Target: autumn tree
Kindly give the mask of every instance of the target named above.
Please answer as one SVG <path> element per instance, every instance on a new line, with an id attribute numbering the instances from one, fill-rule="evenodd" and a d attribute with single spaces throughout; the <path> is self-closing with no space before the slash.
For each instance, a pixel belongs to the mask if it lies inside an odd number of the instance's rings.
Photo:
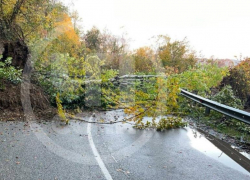
<path id="1" fill-rule="evenodd" d="M 92 52 L 96 52 L 100 50 L 101 38 L 101 33 L 99 29 L 95 27 L 94 27 L 90 30 L 88 30 L 84 37 L 84 40 L 86 48 L 88 53 Z"/>
<path id="2" fill-rule="evenodd" d="M 53 31 L 56 31 L 56 33 L 55 37 L 49 37 L 51 36 L 48 37 L 53 39 L 53 40 L 46 48 L 46 53 L 47 51 L 48 55 L 52 55 L 54 53 L 60 53 L 64 54 L 67 53 L 71 56 L 77 58 L 79 53 L 79 49 L 81 44 L 80 42 L 80 38 L 76 31 L 75 30 L 73 25 L 71 19 L 67 13 L 64 13 L 57 17 L 57 22 L 55 22 L 55 26 Z M 44 52 L 43 55 L 45 55 Z"/>
<path id="3" fill-rule="evenodd" d="M 2 61 L 4 61 L 10 56 L 13 58 L 14 66 L 23 68 L 26 62 L 27 58 L 28 49 L 27 46 L 24 41 L 24 36 L 23 32 L 21 28 L 16 22 L 16 20 L 21 8 L 25 2 L 24 0 L 13 1 L 7 1 L 1 0 L 0 5 L 0 44 L 2 44 L 3 48 L 4 48 Z M 18 52 L 14 52 L 14 51 L 18 49 Z M 23 60 L 16 60 L 20 58 Z"/>
<path id="4" fill-rule="evenodd" d="M 70 17 L 72 21 L 74 29 L 77 34 L 81 34 L 82 32 L 82 26 L 79 24 L 82 22 L 82 18 L 80 17 L 78 12 L 74 10 L 74 11 L 70 13 Z"/>
<path id="5" fill-rule="evenodd" d="M 133 56 L 134 58 L 135 68 L 136 72 L 144 72 L 148 73 L 149 72 L 153 72 L 154 68 L 153 66 L 154 64 L 153 62 L 155 58 L 155 55 L 153 51 L 150 47 L 142 47 L 138 49 L 137 49 L 134 54 Z"/>
<path id="6" fill-rule="evenodd" d="M 122 37 L 114 35 L 107 30 L 103 30 L 105 31 L 102 34 L 102 40 L 101 47 L 102 47 L 101 51 L 105 54 L 107 55 L 105 56 L 106 62 L 106 67 L 110 69 L 120 69 L 125 60 L 124 59 L 128 57 L 127 48 L 128 46 L 126 38 L 123 35 Z"/>
<path id="7" fill-rule="evenodd" d="M 83 39 L 85 44 L 86 49 L 85 53 L 90 54 L 97 54 L 100 59 L 105 59 L 106 61 L 105 68 L 112 69 L 119 69 L 120 63 L 122 63 L 124 57 L 126 53 L 127 43 L 125 38 L 123 37 L 116 36 L 111 33 L 107 30 L 105 29 L 102 33 L 98 28 L 94 27 L 86 33 Z"/>
<path id="8" fill-rule="evenodd" d="M 168 66 L 172 67 L 177 68 L 179 72 L 182 72 L 188 69 L 189 66 L 192 66 L 191 67 L 195 65 L 196 61 L 195 53 L 190 50 L 186 39 L 180 41 L 176 41 L 172 42 L 170 37 L 166 36 L 160 35 L 157 40 L 158 46 L 158 55 L 162 62 L 162 64 L 164 67 Z"/>
<path id="9" fill-rule="evenodd" d="M 230 69 L 230 74 L 226 77 L 223 79 L 222 84 L 223 86 L 230 85 L 232 88 L 237 97 L 239 97 L 243 103 L 244 104 L 247 106 L 250 106 L 250 90 L 249 92 L 250 86 L 250 58 L 247 58 L 243 61 L 242 61 L 236 66 L 235 67 Z"/>
<path id="10" fill-rule="evenodd" d="M 55 20 L 59 12 L 66 10 L 60 3 L 55 3 L 54 1 L 48 0 L 1 0 L 0 5 L 0 36 L 1 42 L 4 46 L 3 60 L 10 55 L 13 59 L 13 64 L 22 68 L 26 62 L 29 51 L 28 47 L 38 39 L 46 36 L 48 31 L 53 29 L 54 27 Z"/>

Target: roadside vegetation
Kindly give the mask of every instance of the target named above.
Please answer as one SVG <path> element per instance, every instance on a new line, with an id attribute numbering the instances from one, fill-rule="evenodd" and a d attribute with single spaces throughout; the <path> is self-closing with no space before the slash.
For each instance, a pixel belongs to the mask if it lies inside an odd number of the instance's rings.
<path id="1" fill-rule="evenodd" d="M 129 116 L 128 120 L 136 122 L 135 128 L 155 128 L 159 130 L 182 127 L 186 125 L 182 118 L 188 116 L 201 120 L 206 124 L 223 132 L 233 131 L 248 138 L 250 134 L 250 126 L 214 112 L 207 116 L 203 115 L 206 109 L 180 96 L 180 87 L 199 95 L 239 109 L 248 109 L 250 105 L 249 91 L 250 87 L 250 59 L 246 58 L 237 65 L 229 67 L 223 67 L 214 59 L 200 61 L 195 51 L 191 49 L 187 40 L 174 40 L 165 35 L 156 35 L 154 44 L 150 47 L 142 47 L 133 51 L 129 50 L 129 43 L 125 35 L 117 36 L 106 30 L 101 31 L 96 27 L 85 31 L 79 26 L 81 21 L 77 13 L 69 11 L 61 2 L 50 0 L 1 0 L 0 7 L 0 55 L 0 86 L 1 92 L 0 111 L 4 112 L 14 104 L 9 98 L 3 98 L 9 90 L 5 86 L 17 87 L 29 77 L 33 86 L 40 88 L 36 95 L 43 94 L 41 102 L 44 102 L 39 111 L 47 112 L 45 106 L 55 107 L 62 120 L 69 123 L 65 111 L 82 111 L 88 109 L 115 109 L 122 108 Z M 116 81 L 117 77 L 123 75 L 160 75 L 162 76 L 147 78 L 142 81 L 126 82 Z M 145 116 L 152 117 L 152 121 L 148 122 L 142 121 Z M 33 105 L 39 104 L 39 99 L 33 98 Z M 156 117 L 161 117 L 160 121 L 156 123 Z M 21 107 L 21 100 L 16 104 Z M 37 105 L 34 109 L 41 106 Z"/>

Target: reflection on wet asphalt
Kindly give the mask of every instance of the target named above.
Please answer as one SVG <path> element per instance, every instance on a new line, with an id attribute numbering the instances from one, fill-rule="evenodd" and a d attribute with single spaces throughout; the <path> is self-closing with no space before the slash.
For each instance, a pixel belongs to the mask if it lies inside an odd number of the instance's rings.
<path id="1" fill-rule="evenodd" d="M 210 141 L 214 141 L 214 137 L 209 138 L 204 135 L 200 133 L 196 130 L 190 129 L 192 128 L 186 128 L 188 129 L 187 134 L 191 141 L 191 143 L 192 147 L 193 147 L 206 155 L 222 163 L 227 166 L 247 174 L 249 174 L 249 172 L 236 162 L 223 152 L 223 146 L 224 148 L 226 147 L 222 144 L 221 144 L 217 147 Z M 237 158 L 241 161 L 243 161 L 243 156 L 238 158 L 237 155 L 241 154 L 237 152 L 232 148 L 228 145 L 226 148 L 230 151 L 230 154 L 235 156 L 235 158 Z M 249 163 L 250 163 L 249 159 L 244 159 L 246 161 Z"/>
<path id="2" fill-rule="evenodd" d="M 108 124 L 109 121 L 118 121 L 123 119 L 125 115 L 120 109 L 119 111 L 101 112 L 88 112 L 77 115 L 87 121 L 91 116 L 95 122 L 107 122 L 107 124 L 92 124 L 88 131 L 88 123 L 77 121 L 71 121 L 69 126 L 63 126 L 57 121 L 37 123 L 33 122 L 29 124 L 22 122 L 0 122 L 0 179 L 105 179 L 105 175 L 96 159 L 90 144 L 90 132 L 91 134 L 92 147 L 93 143 L 105 167 L 107 172 L 113 179 L 157 179 L 161 180 L 170 179 L 190 179 L 194 180 L 205 179 L 229 179 L 233 180 L 238 179 L 246 180 L 250 178 L 249 173 L 228 156 L 226 155 L 202 135 L 198 132 L 190 128 L 174 129 L 162 132 L 158 132 L 152 129 L 146 130 L 142 130 L 134 129 L 131 124 L 123 123 Z M 145 118 L 145 120 L 150 120 L 150 118 Z"/>

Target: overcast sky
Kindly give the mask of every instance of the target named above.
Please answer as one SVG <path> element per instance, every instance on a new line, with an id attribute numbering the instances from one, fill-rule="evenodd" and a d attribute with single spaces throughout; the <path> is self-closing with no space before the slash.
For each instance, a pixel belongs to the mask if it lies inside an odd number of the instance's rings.
<path id="1" fill-rule="evenodd" d="M 236 59 L 233 57 L 241 55 L 250 57 L 250 0 L 73 0 L 74 4 L 74 8 L 78 11 L 83 20 L 82 24 L 85 31 L 95 26 L 102 30 L 106 28 L 114 34 L 121 35 L 126 31 L 131 39 L 130 45 L 132 49 L 153 44 L 148 40 L 153 36 L 161 34 L 168 35 L 174 40 L 182 40 L 185 36 L 189 40 L 191 47 L 198 52 L 201 51 L 202 55 L 208 58 L 213 55 L 216 58 L 225 58 Z"/>

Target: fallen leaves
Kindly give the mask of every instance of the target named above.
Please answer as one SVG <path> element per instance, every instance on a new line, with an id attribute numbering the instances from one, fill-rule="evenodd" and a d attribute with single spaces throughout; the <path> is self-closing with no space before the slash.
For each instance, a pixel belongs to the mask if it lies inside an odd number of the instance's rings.
<path id="1" fill-rule="evenodd" d="M 126 171 L 120 168 L 115 170 L 118 172 L 122 172 L 126 175 L 130 174 L 130 171 Z"/>
<path id="2" fill-rule="evenodd" d="M 116 169 L 117 172 L 122 172 L 124 170 L 120 169 Z"/>

